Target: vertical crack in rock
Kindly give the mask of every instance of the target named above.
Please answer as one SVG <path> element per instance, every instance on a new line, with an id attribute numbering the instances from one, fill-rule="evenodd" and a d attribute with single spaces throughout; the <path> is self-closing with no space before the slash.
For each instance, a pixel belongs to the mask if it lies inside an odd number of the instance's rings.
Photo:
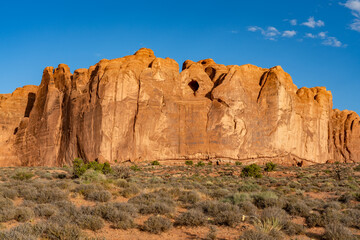
<path id="1" fill-rule="evenodd" d="M 267 72 L 265 72 L 262 76 L 260 80 L 259 85 L 261 86 L 257 99 L 257 103 L 259 103 L 259 100 L 261 96 L 262 91 L 267 81 L 269 73 L 269 71 Z"/>
<path id="2" fill-rule="evenodd" d="M 135 136 L 136 138 L 135 132 L 136 128 L 136 124 L 139 108 L 140 89 L 141 87 L 141 78 L 140 80 L 141 72 L 138 79 L 138 90 L 136 104 L 136 108 L 134 116 L 133 125 L 133 139 L 134 149 L 136 149 L 136 141 Z"/>
<path id="3" fill-rule="evenodd" d="M 27 105 L 25 110 L 24 117 L 29 117 L 32 109 L 34 105 L 36 98 L 36 94 L 32 92 L 28 93 L 28 98 Z"/>

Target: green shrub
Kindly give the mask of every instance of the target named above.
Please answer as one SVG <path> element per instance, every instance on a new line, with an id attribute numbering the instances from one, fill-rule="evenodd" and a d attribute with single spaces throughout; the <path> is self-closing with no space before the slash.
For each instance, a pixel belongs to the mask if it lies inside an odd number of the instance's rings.
<path id="1" fill-rule="evenodd" d="M 108 162 L 104 162 L 106 163 L 103 163 L 103 166 L 101 172 L 102 170 L 102 173 L 106 175 L 111 173 L 112 171 L 112 169 L 109 163 Z"/>
<path id="2" fill-rule="evenodd" d="M 205 163 L 201 161 L 200 161 L 195 165 L 198 167 L 205 166 Z"/>
<path id="3" fill-rule="evenodd" d="M 262 177 L 261 170 L 260 166 L 259 166 L 256 164 L 250 164 L 252 165 L 245 166 L 242 170 L 241 176 L 244 177 L 249 177 L 260 178 Z"/>
<path id="4" fill-rule="evenodd" d="M 136 165 L 133 165 L 129 168 L 132 170 L 136 172 L 137 171 L 141 171 L 141 169 L 138 165 L 134 164 Z"/>
<path id="5" fill-rule="evenodd" d="M 91 183 L 104 181 L 106 180 L 106 176 L 102 173 L 93 169 L 87 169 L 80 178 L 82 181 L 89 182 L 93 182 Z"/>
<path id="6" fill-rule="evenodd" d="M 262 188 L 258 184 L 249 182 L 245 182 L 239 186 L 238 191 L 241 192 L 253 192 L 258 191 Z"/>
<path id="7" fill-rule="evenodd" d="M 186 160 L 185 163 L 185 165 L 192 166 L 193 165 L 193 161 L 189 160 Z"/>
<path id="8" fill-rule="evenodd" d="M 33 173 L 24 171 L 20 171 L 18 172 L 14 175 L 11 177 L 14 179 L 22 181 L 31 179 L 34 175 Z"/>
<path id="9" fill-rule="evenodd" d="M 261 209 L 268 207 L 275 206 L 279 204 L 278 197 L 274 192 L 270 191 L 266 191 L 264 192 L 260 192 L 253 195 L 252 196 L 254 205 L 258 207 L 259 208 L 263 208 Z"/>
<path id="10" fill-rule="evenodd" d="M 238 205 L 242 203 L 242 202 L 249 201 L 251 199 L 249 194 L 240 192 L 236 193 L 232 195 L 225 198 L 225 201 L 229 202 L 235 205 Z"/>
<path id="11" fill-rule="evenodd" d="M 88 169 L 92 169 L 95 171 L 100 172 L 104 174 L 110 174 L 112 171 L 110 164 L 106 162 L 102 164 L 96 161 L 94 161 L 86 163 L 80 158 L 76 158 L 73 162 L 73 176 L 79 178 L 77 177 L 81 177 Z"/>
<path id="12" fill-rule="evenodd" d="M 151 161 L 151 165 L 156 166 L 154 165 L 159 165 L 161 164 L 157 161 L 153 161 L 152 163 Z"/>
<path id="13" fill-rule="evenodd" d="M 242 162 L 238 161 L 236 161 L 235 164 L 237 166 L 241 166 L 242 164 Z"/>
<path id="14" fill-rule="evenodd" d="M 88 168 L 87 169 L 87 164 L 85 164 L 81 158 L 75 158 L 75 160 L 73 162 L 73 173 L 74 177 L 79 177 L 83 175 Z"/>
<path id="15" fill-rule="evenodd" d="M 157 234 L 164 232 L 168 230 L 173 226 L 172 222 L 168 219 L 161 216 L 151 216 L 151 217 L 147 219 L 142 227 L 142 230 Z"/>
<path id="16" fill-rule="evenodd" d="M 264 170 L 267 172 L 270 172 L 275 170 L 277 166 L 277 165 L 272 162 L 268 162 L 268 164 L 267 162 Z"/>

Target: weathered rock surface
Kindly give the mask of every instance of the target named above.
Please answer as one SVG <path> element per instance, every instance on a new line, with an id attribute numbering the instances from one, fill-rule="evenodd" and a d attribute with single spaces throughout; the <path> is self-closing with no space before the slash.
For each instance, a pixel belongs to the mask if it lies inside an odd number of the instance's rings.
<path id="1" fill-rule="evenodd" d="M 16 97 L 18 89 L 11 95 L 2 95 L 0 102 L 0 113 L 2 150 L 0 165 L 58 165 L 69 164 L 76 156 L 84 159 L 114 162 L 151 160 L 214 159 L 266 162 L 270 160 L 286 164 L 301 164 L 324 163 L 329 160 L 346 162 L 351 161 L 360 161 L 360 118 L 355 112 L 332 110 L 332 94 L 323 87 L 298 89 L 293 83 L 291 77 L 279 66 L 269 69 L 260 68 L 252 65 L 228 66 L 217 64 L 211 59 L 194 62 L 187 59 L 179 74 L 179 65 L 172 59 L 156 58 L 151 49 L 141 49 L 133 55 L 111 60 L 103 60 L 88 69 L 77 69 L 72 75 L 68 66 L 61 63 L 55 71 L 52 67 L 45 68 L 40 87 L 24 87 L 23 93 Z"/>
<path id="2" fill-rule="evenodd" d="M 38 87 L 36 86 L 31 85 L 20 88 L 18 88 L 11 94 L 0 94 L 0 127 L 1 131 L 0 138 L 0 167 L 5 166 L 16 166 L 21 165 L 21 161 L 17 156 L 16 152 L 14 148 L 14 143 L 19 126 L 21 120 L 28 118 L 35 100 L 35 95 L 37 91 Z"/>

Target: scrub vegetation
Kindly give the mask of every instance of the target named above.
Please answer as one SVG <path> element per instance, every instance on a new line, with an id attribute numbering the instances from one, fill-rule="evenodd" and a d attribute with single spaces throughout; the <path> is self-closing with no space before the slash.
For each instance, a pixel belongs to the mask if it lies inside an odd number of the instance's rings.
<path id="1" fill-rule="evenodd" d="M 85 163 L 80 159 L 75 159 L 73 167 L 60 168 L 40 167 L 0 168 L 0 239 L 31 239 L 120 239 L 155 239 L 159 238 L 168 239 L 184 237 L 190 239 L 242 239 L 246 240 L 259 239 L 327 239 L 331 240 L 360 239 L 360 167 L 356 164 L 327 164 L 304 167 L 285 167 L 270 162 L 264 165 L 231 163 L 221 165 L 211 164 L 205 161 L 187 161 L 177 165 L 167 165 L 162 162 L 154 161 L 146 163 L 109 165 L 95 162 Z"/>

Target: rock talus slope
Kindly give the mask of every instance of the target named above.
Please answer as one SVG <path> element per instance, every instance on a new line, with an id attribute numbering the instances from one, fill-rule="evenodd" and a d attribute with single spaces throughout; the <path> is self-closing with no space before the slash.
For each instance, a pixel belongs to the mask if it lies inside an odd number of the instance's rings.
<path id="1" fill-rule="evenodd" d="M 133 55 L 111 60 L 103 60 L 88 69 L 78 69 L 72 74 L 68 66 L 62 63 L 55 70 L 51 67 L 45 68 L 40 86 L 24 87 L 20 96 L 16 97 L 16 91 L 11 95 L 1 95 L 0 100 L 1 140 L 3 144 L 0 165 L 46 165 L 51 166 L 69 164 L 75 158 L 113 162 L 132 161 L 200 159 L 215 159 L 264 162 L 270 160 L 286 164 L 301 164 L 324 163 L 329 160 L 351 162 L 360 160 L 360 118 L 355 112 L 332 110 L 332 94 L 323 87 L 305 88 L 298 89 L 293 83 L 291 77 L 279 66 L 269 69 L 260 68 L 252 65 L 228 66 L 217 64 L 211 59 L 194 62 L 189 60 L 185 61 L 180 72 L 178 63 L 171 59 L 156 58 L 151 49 L 141 49 Z"/>

